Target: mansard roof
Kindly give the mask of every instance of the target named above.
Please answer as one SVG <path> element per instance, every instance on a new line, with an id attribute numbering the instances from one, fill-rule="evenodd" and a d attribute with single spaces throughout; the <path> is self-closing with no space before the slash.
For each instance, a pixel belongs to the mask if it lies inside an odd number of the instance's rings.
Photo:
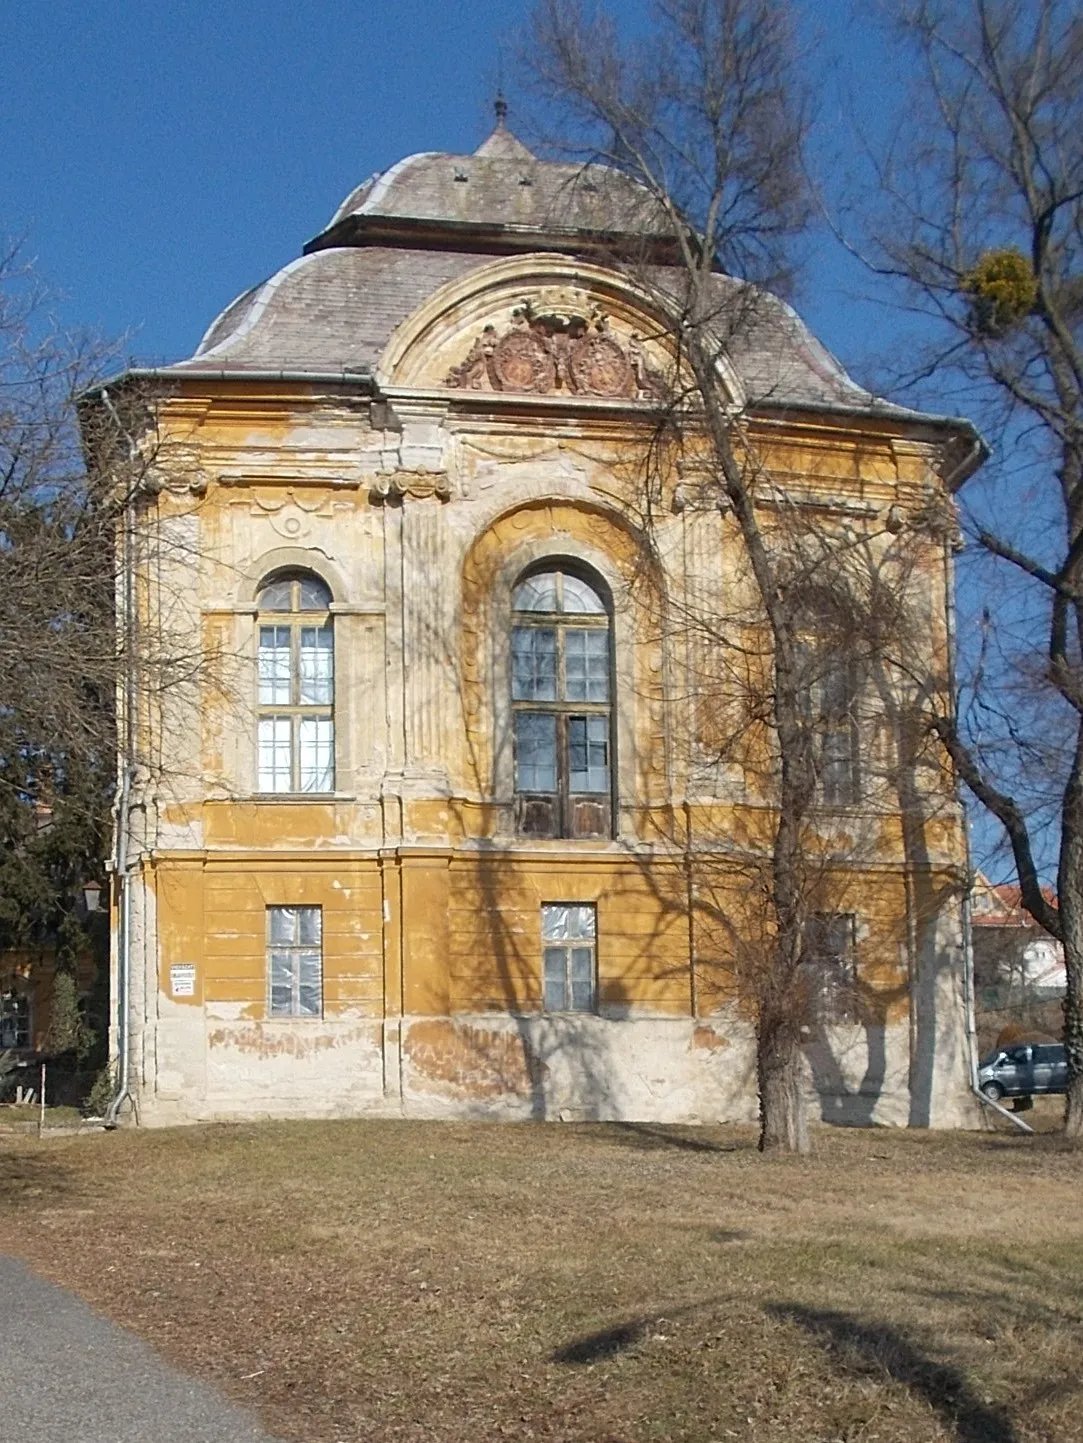
<path id="1" fill-rule="evenodd" d="M 193 357 L 152 373 L 169 377 L 267 377 L 357 380 L 375 372 L 394 331 L 442 287 L 492 265 L 496 257 L 536 255 L 564 263 L 604 265 L 634 241 L 636 263 L 650 266 L 653 281 L 676 290 L 682 272 L 666 263 L 672 257 L 655 202 L 641 186 L 608 167 L 559 164 L 537 158 L 505 127 L 499 107 L 497 128 L 471 156 L 428 152 L 408 157 L 355 189 L 299 258 L 231 303 L 212 323 Z M 755 324 L 736 328 L 728 354 L 750 404 L 771 407 L 812 407 L 916 422 L 949 423 L 883 401 L 855 383 L 788 304 L 718 272 L 712 277 L 720 311 L 749 312 L 748 296 L 754 296 Z M 957 435 L 972 434 L 966 423 L 949 421 Z"/>
<path id="2" fill-rule="evenodd" d="M 174 375 L 220 368 L 231 373 L 280 371 L 356 375 L 374 372 L 391 335 L 437 288 L 493 264 L 490 255 L 366 246 L 323 250 L 307 254 L 238 299 L 214 322 L 192 359 L 169 368 Z M 762 404 L 831 406 L 901 415 L 913 414 L 879 401 L 853 381 L 789 306 L 773 296 L 758 297 L 755 326 L 739 327 L 730 344 L 730 358 L 751 401 Z M 716 275 L 712 281 L 719 292 L 720 308 L 748 288 L 728 276 Z"/>

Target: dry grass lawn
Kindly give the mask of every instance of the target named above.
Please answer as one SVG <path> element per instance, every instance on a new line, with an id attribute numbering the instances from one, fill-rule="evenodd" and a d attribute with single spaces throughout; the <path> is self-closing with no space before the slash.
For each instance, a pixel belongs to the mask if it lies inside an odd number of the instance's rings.
<path id="1" fill-rule="evenodd" d="M 761 1160 L 747 1131 L 662 1129 L 643 1125 L 563 1126 L 342 1122 L 289 1123 L 57 1137 L 0 1136 L 0 1245 L 151 1341 L 165 1355 L 260 1410 L 267 1429 L 288 1440 L 437 1440 L 590 1440 L 594 1443 L 741 1439 L 756 1443 L 893 1440 L 1019 1443 L 1083 1440 L 1083 1157 L 1050 1137 L 819 1130 L 812 1160 Z"/>

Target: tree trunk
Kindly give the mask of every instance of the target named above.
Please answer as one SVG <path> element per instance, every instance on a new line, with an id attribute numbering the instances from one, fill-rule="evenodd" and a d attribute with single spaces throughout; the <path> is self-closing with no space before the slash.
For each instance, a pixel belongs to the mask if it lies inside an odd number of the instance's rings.
<path id="1" fill-rule="evenodd" d="M 811 1150 L 806 1108 L 801 1086 L 802 1056 L 798 1037 L 789 1019 L 769 1017 L 761 1010 L 757 1032 L 757 1068 L 760 1111 L 759 1151 L 808 1154 Z"/>
<path id="2" fill-rule="evenodd" d="M 1064 951 L 1067 984 L 1064 1002 L 1064 1037 L 1068 1066 L 1068 1085 L 1065 1116 L 1065 1135 L 1076 1140 L 1083 1140 L 1083 729 L 1080 725 L 1073 764 L 1065 791 L 1061 817 L 1061 842 L 1058 873 L 1058 890 L 1060 937 Z"/>

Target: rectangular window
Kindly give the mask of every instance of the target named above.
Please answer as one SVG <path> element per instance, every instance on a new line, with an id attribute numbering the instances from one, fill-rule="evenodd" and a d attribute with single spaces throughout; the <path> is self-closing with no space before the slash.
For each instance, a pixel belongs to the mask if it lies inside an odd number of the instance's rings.
<path id="1" fill-rule="evenodd" d="M 826 1023 L 859 1021 L 859 1011 L 856 989 L 855 916 L 849 913 L 817 913 L 806 922 L 804 967 L 809 983 L 810 1019 Z"/>
<path id="2" fill-rule="evenodd" d="M 596 914 L 594 905 L 551 903 L 541 905 L 541 922 L 543 953 L 543 994 L 545 1011 L 553 1012 L 589 1012 L 594 1010 L 596 987 Z"/>
<path id="3" fill-rule="evenodd" d="M 12 992 L 0 993 L 0 1052 L 9 1048 L 25 1049 L 31 1047 L 31 1037 L 29 999 L 23 994 Z"/>
<path id="4" fill-rule="evenodd" d="M 322 1013 L 322 909 L 318 907 L 273 907 L 267 907 L 267 947 L 268 1011 L 270 1016 L 320 1017 Z"/>

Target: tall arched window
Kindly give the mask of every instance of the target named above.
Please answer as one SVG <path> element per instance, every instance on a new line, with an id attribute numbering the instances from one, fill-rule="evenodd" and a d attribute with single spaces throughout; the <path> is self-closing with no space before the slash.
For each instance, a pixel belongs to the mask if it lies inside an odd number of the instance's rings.
<path id="1" fill-rule="evenodd" d="M 326 793 L 334 790 L 334 664 L 332 620 L 329 613 L 331 594 L 321 579 L 307 573 L 279 574 L 265 582 L 259 591 L 258 704 L 258 790 L 269 793 Z"/>
<path id="2" fill-rule="evenodd" d="M 612 834 L 611 695 L 610 623 L 608 609 L 598 589 L 569 570 L 554 568 L 527 574 L 513 591 L 511 664 L 517 830 L 522 834 L 539 837 L 608 837 Z"/>

